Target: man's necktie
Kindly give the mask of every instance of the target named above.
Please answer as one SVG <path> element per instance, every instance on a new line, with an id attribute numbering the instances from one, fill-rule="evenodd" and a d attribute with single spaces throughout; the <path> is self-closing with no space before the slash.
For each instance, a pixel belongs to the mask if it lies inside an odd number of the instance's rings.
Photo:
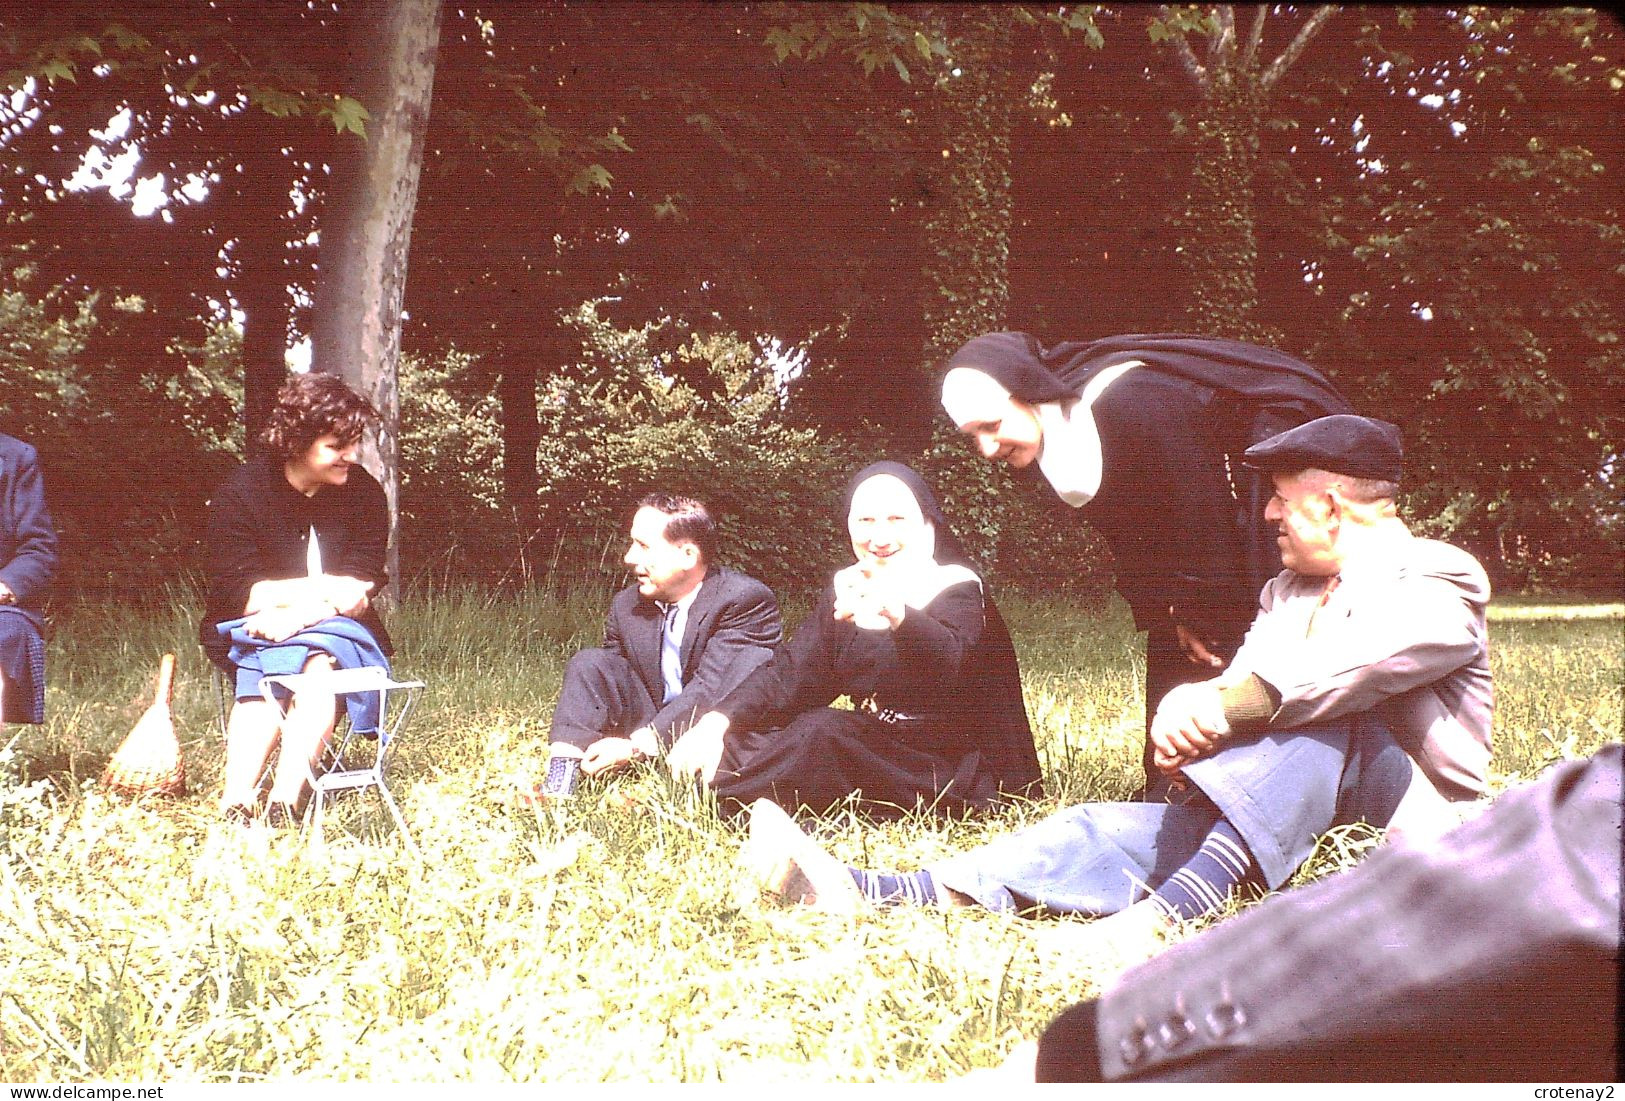
<path id="1" fill-rule="evenodd" d="M 663 624 L 661 648 L 661 672 L 664 690 L 663 703 L 671 700 L 681 693 L 683 687 L 681 657 L 681 637 L 677 622 L 681 607 L 674 602 L 663 605 Z"/>

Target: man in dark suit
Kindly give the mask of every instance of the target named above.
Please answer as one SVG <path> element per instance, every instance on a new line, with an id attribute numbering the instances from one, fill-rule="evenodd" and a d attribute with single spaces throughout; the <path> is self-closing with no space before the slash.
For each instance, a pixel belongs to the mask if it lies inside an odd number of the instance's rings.
<path id="1" fill-rule="evenodd" d="M 782 633 L 774 594 L 758 580 L 715 564 L 716 526 L 702 501 L 654 493 L 642 500 L 634 516 L 625 561 L 635 574 L 635 583 L 616 595 L 607 618 L 604 646 L 577 652 L 567 665 L 551 728 L 551 752 L 547 775 L 535 794 L 543 798 L 571 794 L 579 774 L 602 775 L 633 762 L 661 755 L 694 721 L 772 655 Z"/>
<path id="2" fill-rule="evenodd" d="M 57 558 L 57 537 L 47 507 L 35 449 L 22 441 L 0 433 L 0 722 L 43 722 L 44 686 L 43 599 L 55 569 Z"/>

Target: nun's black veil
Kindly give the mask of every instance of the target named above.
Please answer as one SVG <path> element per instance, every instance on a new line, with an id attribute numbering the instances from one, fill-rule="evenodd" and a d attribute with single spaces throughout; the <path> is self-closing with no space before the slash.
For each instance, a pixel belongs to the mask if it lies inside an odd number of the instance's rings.
<path id="1" fill-rule="evenodd" d="M 1034 404 L 1075 399 L 1090 379 L 1103 370 L 1131 361 L 1246 399 L 1254 408 L 1280 407 L 1310 409 L 1312 417 L 1354 410 L 1315 368 L 1281 352 L 1241 342 L 1182 334 L 1129 334 L 1088 342 L 1063 342 L 1046 349 L 1029 333 L 995 332 L 972 339 L 949 358 L 946 368 L 964 367 L 978 370 L 997 380 L 1013 397 Z"/>

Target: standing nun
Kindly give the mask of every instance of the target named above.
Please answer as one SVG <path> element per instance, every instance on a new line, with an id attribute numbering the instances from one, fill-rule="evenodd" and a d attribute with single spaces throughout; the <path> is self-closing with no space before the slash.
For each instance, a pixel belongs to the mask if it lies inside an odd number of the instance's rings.
<path id="1" fill-rule="evenodd" d="M 1320 416 L 1353 412 L 1348 403 L 1317 370 L 1277 351 L 1239 342 L 1173 334 L 1130 335 L 1044 347 L 1029 333 L 995 332 L 972 339 L 949 359 L 943 383 L 942 405 L 960 430 L 975 437 L 983 456 L 1019 469 L 1034 464 L 1063 500 L 1083 514 L 1113 550 L 1117 589 L 1131 608 L 1137 629 L 1147 631 L 1146 729 L 1162 696 L 1181 683 L 1210 677 L 1231 659 L 1258 607 L 1259 590 L 1282 568 L 1274 527 L 1262 515 L 1270 494 L 1268 479 L 1239 465 L 1239 455 L 1250 445 Z M 1166 783 L 1153 765 L 1149 735 L 1143 755 L 1148 795 L 1160 793 Z"/>
<path id="2" fill-rule="evenodd" d="M 1008 794 L 1039 794 L 1039 770 L 1011 640 L 1001 616 L 953 535 L 930 489 L 917 473 L 900 463 L 882 462 L 867 466 L 850 481 L 843 500 L 855 563 L 836 573 L 809 617 L 780 649 L 677 742 L 668 759 L 674 772 L 697 771 L 726 802 L 746 804 L 764 796 L 792 810 L 802 805 L 819 812 L 854 796 L 870 811 L 910 810 L 922 805 L 945 811 L 984 806 Z M 844 694 L 855 706 L 849 710 L 827 706 Z"/>

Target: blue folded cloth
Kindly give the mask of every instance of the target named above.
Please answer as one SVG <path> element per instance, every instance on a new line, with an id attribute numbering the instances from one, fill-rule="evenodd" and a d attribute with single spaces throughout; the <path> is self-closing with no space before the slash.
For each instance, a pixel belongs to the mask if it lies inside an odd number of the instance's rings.
<path id="1" fill-rule="evenodd" d="M 280 642 L 271 642 L 248 635 L 243 628 L 247 617 L 218 623 L 217 630 L 230 644 L 229 659 L 236 668 L 236 699 L 255 698 L 261 694 L 260 681 L 263 676 L 301 673 L 312 649 L 331 655 L 340 669 L 379 667 L 389 674 L 389 663 L 370 630 L 352 618 L 334 616 L 323 620 Z M 378 694 L 373 692 L 346 693 L 345 704 L 352 728 L 358 734 L 377 735 L 380 719 Z"/>
<path id="2" fill-rule="evenodd" d="M 0 722 L 42 723 L 44 718 L 45 676 L 45 645 L 34 614 L 11 605 L 0 605 L 0 676 L 4 677 L 5 685 Z"/>

